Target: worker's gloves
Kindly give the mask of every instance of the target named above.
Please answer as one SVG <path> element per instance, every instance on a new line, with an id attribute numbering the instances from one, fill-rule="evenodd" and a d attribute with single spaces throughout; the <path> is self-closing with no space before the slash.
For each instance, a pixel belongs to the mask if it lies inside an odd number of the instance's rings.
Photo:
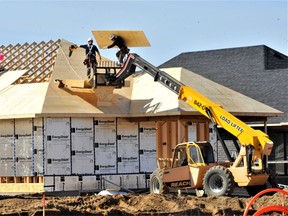
<path id="1" fill-rule="evenodd" d="M 71 57 L 73 51 L 77 49 L 78 47 L 78 45 L 74 44 L 72 45 L 70 45 L 69 48 L 69 57 Z"/>
<path id="2" fill-rule="evenodd" d="M 76 50 L 78 47 L 78 45 L 74 44 L 72 45 L 70 45 L 69 50 L 72 51 Z"/>

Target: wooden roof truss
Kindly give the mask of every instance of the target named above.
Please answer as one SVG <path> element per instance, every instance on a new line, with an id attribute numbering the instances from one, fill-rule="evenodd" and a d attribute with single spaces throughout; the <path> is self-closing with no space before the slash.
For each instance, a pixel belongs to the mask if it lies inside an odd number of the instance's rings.
<path id="1" fill-rule="evenodd" d="M 57 55 L 61 40 L 59 39 L 56 41 L 51 40 L 48 42 L 43 41 L 39 43 L 34 42 L 30 44 L 28 43 L 12 45 L 4 46 L 0 46 L 0 53 L 4 54 L 5 58 L 0 64 L 5 67 L 5 71 L 27 70 L 27 72 L 12 84 L 34 83 L 38 83 L 45 82 L 49 81 Z"/>

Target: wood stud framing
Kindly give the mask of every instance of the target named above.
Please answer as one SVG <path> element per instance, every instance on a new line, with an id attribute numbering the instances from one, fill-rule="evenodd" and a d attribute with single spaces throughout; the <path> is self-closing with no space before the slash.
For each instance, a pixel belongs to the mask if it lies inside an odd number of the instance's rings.
<path id="1" fill-rule="evenodd" d="M 34 83 L 38 83 L 45 82 L 49 81 L 57 55 L 61 40 L 59 39 L 55 41 L 51 40 L 47 42 L 47 43 L 43 41 L 39 43 L 34 42 L 30 44 L 25 42 L 22 46 L 19 43 L 15 45 L 1 46 L 0 51 L 5 57 L 1 65 L 5 68 L 5 71 L 28 70 L 23 76 L 16 80 L 13 84 Z"/>
<path id="2" fill-rule="evenodd" d="M 0 184 L 11 183 L 43 183 L 44 181 L 44 177 L 42 176 L 33 176 L 35 177 L 27 176 L 22 177 L 16 176 L 18 177 L 13 176 L 15 177 L 11 176 L 13 177 L 0 177 Z"/>

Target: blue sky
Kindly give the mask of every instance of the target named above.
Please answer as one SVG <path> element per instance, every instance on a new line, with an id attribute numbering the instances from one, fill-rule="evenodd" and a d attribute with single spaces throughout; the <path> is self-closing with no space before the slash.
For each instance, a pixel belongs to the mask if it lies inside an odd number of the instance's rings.
<path id="1" fill-rule="evenodd" d="M 153 1 L 149 0 L 141 1 L 46 1 L 6 1 L 0 0 L 1 16 L 0 45 L 17 44 L 36 42 L 60 39 L 64 39 L 80 45 L 86 43 L 88 37 L 92 36 L 91 30 L 143 30 L 150 42 L 151 47 L 133 48 L 131 50 L 157 66 L 183 52 L 208 50 L 238 47 L 264 44 L 288 56 L 288 5 L 287 0 L 270 0 L 238 1 L 234 0 L 218 1 L 195 0 L 177 1 Z M 102 55 L 116 61 L 114 48 L 109 50 L 100 50 Z"/>

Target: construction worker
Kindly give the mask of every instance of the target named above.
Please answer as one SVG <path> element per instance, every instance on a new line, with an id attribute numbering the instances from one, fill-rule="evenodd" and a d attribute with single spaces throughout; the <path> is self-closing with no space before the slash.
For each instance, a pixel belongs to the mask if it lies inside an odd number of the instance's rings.
<path id="1" fill-rule="evenodd" d="M 105 48 L 109 49 L 115 46 L 116 46 L 120 49 L 119 50 L 116 54 L 117 59 L 118 57 L 119 65 L 123 66 L 123 60 L 125 56 L 126 55 L 128 54 L 130 50 L 129 50 L 125 44 L 125 42 L 122 37 L 118 36 L 116 36 L 113 34 L 111 34 L 109 38 L 109 39 L 114 42 L 113 43 L 103 48 Z"/>
<path id="2" fill-rule="evenodd" d="M 83 65 L 87 65 L 87 77 L 90 78 L 90 69 L 92 66 L 94 75 L 97 73 L 97 66 L 96 53 L 98 54 L 100 62 L 102 59 L 102 58 L 98 49 L 96 45 L 93 44 L 93 40 L 92 38 L 88 38 L 87 43 L 88 41 L 88 44 L 82 45 L 80 45 L 80 47 L 85 49 L 86 51 L 86 57 L 83 63 L 85 64 Z"/>

